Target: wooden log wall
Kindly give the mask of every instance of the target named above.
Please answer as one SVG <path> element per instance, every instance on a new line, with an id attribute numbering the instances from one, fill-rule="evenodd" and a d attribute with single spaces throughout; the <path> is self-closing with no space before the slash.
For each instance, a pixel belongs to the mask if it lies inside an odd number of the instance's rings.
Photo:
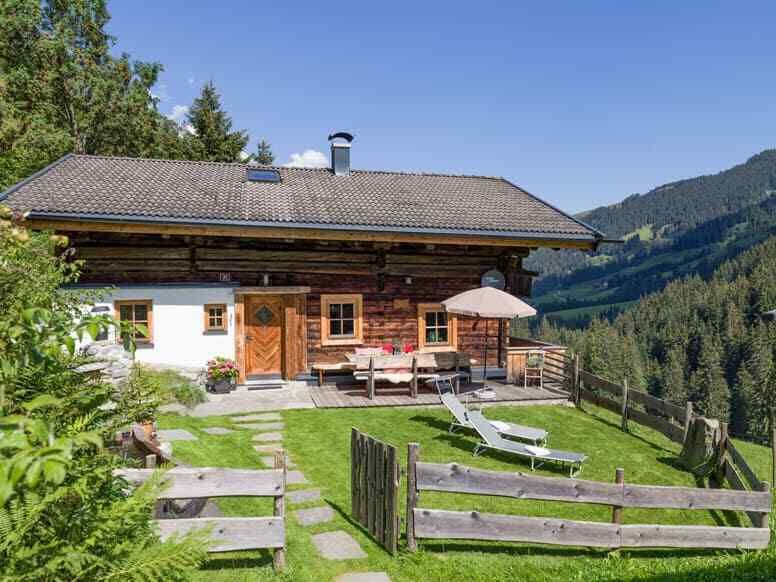
<path id="1" fill-rule="evenodd" d="M 310 286 L 306 304 L 308 353 L 307 364 L 340 362 L 352 346 L 322 346 L 321 341 L 321 294 L 358 293 L 363 294 L 364 346 L 377 346 L 390 342 L 418 344 L 417 303 L 437 303 L 457 293 L 477 287 L 484 272 L 496 268 L 505 273 L 511 293 L 530 296 L 531 273 L 522 269 L 522 261 L 530 249 L 441 245 L 402 244 L 325 241 L 235 239 L 224 237 L 145 235 L 118 233 L 62 233 L 70 236 L 72 257 L 84 260 L 81 283 L 108 284 L 193 282 L 231 282 L 246 286 L 262 286 L 267 275 L 271 286 Z M 481 363 L 486 323 L 462 316 L 458 321 L 458 350 L 469 352 Z M 489 325 L 488 366 L 498 365 L 499 323 L 492 320 Z"/>

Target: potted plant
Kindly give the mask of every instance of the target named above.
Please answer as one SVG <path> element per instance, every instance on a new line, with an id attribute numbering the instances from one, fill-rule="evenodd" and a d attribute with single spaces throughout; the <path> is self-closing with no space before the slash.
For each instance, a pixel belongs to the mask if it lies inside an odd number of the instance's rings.
<path id="1" fill-rule="evenodd" d="M 207 366 L 207 380 L 208 390 L 212 392 L 221 394 L 230 392 L 234 387 L 236 379 L 239 375 L 239 371 L 233 359 L 218 356 L 208 361 Z"/>

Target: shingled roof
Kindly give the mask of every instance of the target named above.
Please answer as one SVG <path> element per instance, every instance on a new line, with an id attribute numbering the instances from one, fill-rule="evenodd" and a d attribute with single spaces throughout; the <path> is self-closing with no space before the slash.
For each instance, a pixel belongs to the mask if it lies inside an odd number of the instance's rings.
<path id="1" fill-rule="evenodd" d="M 5 203 L 16 209 L 30 211 L 32 218 L 45 218 L 244 225 L 377 230 L 426 233 L 457 232 L 488 236 L 518 236 L 548 240 L 577 240 L 595 242 L 603 237 L 600 233 L 502 178 L 493 177 L 355 170 L 348 176 L 336 176 L 328 169 L 274 167 L 280 174 L 280 183 L 253 182 L 246 180 L 246 164 L 143 159 L 80 155 L 69 155 L 3 193 Z"/>

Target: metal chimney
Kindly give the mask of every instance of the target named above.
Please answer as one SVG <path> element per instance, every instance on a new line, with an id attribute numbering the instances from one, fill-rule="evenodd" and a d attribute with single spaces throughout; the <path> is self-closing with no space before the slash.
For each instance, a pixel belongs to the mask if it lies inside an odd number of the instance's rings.
<path id="1" fill-rule="evenodd" d="M 328 139 L 331 147 L 331 169 L 336 176 L 350 176 L 350 153 L 351 143 L 355 137 L 351 134 L 346 132 L 339 132 L 328 135 Z"/>

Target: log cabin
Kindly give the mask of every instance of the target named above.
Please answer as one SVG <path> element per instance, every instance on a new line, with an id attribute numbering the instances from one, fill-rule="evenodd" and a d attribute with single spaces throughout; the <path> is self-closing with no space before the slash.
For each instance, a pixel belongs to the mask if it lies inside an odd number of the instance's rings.
<path id="1" fill-rule="evenodd" d="M 486 324 L 490 326 L 492 365 L 502 364 L 505 326 L 446 314 L 439 301 L 493 280 L 517 296 L 530 297 L 533 273 L 523 268 L 523 260 L 537 247 L 595 250 L 603 239 L 603 234 L 501 177 L 353 170 L 350 165 L 352 135 L 331 135 L 331 167 L 311 169 L 226 163 L 68 155 L 2 193 L 0 201 L 16 210 L 28 212 L 28 224 L 35 229 L 54 231 L 69 236 L 68 256 L 84 262 L 79 285 L 105 289 L 93 309 L 113 312 L 118 319 L 145 325 L 148 333 L 138 335 L 137 361 L 200 368 L 216 354 L 236 359 L 241 383 L 305 377 L 314 364 L 337 362 L 356 348 L 390 343 L 422 351 L 479 351 Z"/>

